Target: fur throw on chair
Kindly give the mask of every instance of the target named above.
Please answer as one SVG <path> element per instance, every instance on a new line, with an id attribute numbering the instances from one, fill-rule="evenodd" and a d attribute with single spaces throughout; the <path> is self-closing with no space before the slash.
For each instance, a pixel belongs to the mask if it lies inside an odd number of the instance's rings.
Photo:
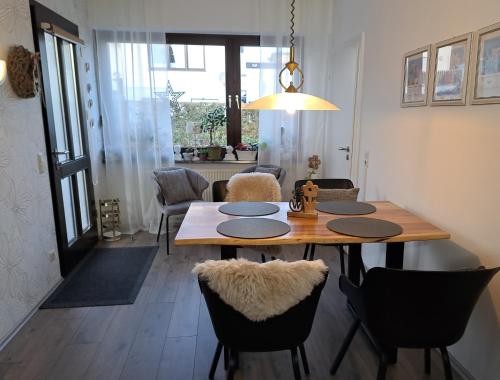
<path id="1" fill-rule="evenodd" d="M 281 189 L 279 183 L 274 175 L 266 173 L 240 173 L 232 176 L 229 180 L 226 187 L 227 187 L 228 193 L 225 200 L 228 202 L 249 201 L 260 201 L 277 202 L 281 201 Z"/>
<path id="2" fill-rule="evenodd" d="M 224 260 L 217 261 L 211 260 L 196 264 L 193 270 L 202 279 L 207 281 L 210 288 L 219 295 L 223 301 L 252 321 L 262 321 L 274 316 L 281 315 L 310 295 L 315 286 L 322 282 L 329 269 L 322 260 L 308 261 L 303 260 L 292 262 L 277 260 L 270 261 L 262 264 L 244 259 L 233 259 L 228 261 Z"/>

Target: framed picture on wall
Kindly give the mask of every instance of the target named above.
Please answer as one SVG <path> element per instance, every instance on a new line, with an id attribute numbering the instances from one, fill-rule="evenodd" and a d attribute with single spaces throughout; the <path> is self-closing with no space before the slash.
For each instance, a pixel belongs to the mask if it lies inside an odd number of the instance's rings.
<path id="1" fill-rule="evenodd" d="M 470 51 L 472 38 L 472 34 L 468 33 L 454 38 L 443 41 L 434 45 L 432 51 L 431 74 L 431 82 L 432 86 L 431 97 L 431 105 L 466 105 L 466 100 L 467 86 L 469 71 Z"/>
<path id="2" fill-rule="evenodd" d="M 472 84 L 471 86 L 472 98 L 471 104 L 483 104 L 500 103 L 500 23 L 484 28 L 475 33 L 474 38 L 474 52 L 472 66 Z"/>
<path id="3" fill-rule="evenodd" d="M 427 97 L 429 73 L 429 68 L 430 46 L 426 46 L 405 54 L 403 58 L 403 73 L 401 99 L 401 107 L 420 106 L 425 106 L 427 103 Z"/>

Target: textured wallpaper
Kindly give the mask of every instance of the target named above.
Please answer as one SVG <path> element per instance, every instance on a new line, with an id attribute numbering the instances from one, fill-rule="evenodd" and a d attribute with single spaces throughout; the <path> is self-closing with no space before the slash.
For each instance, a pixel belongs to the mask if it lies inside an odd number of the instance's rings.
<path id="1" fill-rule="evenodd" d="M 0 344 L 13 331 L 60 280 L 59 263 L 57 257 L 52 262 L 49 258 L 49 252 L 57 249 L 49 180 L 47 172 L 39 173 L 36 154 L 41 153 L 46 167 L 46 152 L 40 101 L 39 97 L 28 99 L 17 98 L 7 81 L 0 88 Z M 9 46 L 22 44 L 30 50 L 34 50 L 28 0 L 0 0 L 0 59 L 6 59 Z M 98 119 L 95 78 L 92 60 L 93 55 L 90 34 L 85 26 L 87 15 L 85 1 L 47 0 L 42 3 L 82 27 L 80 34 L 88 43 L 80 60 L 80 74 L 83 83 L 90 83 L 93 89 L 89 92 L 83 91 L 85 101 L 92 97 L 94 104 L 93 108 L 87 110 L 87 118 Z M 92 161 L 97 164 L 94 170 L 94 184 L 98 186 L 101 173 L 98 157 L 102 140 L 98 126 L 89 130 Z M 83 62 L 90 62 L 92 70 L 88 73 L 83 70 Z"/>

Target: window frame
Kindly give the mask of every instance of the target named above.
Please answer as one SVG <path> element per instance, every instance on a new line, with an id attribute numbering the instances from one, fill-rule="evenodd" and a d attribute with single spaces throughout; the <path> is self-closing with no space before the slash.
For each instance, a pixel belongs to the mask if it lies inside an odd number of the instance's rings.
<path id="1" fill-rule="evenodd" d="M 240 48 L 244 46 L 260 46 L 260 36 L 256 35 L 235 35 L 213 34 L 175 33 L 166 33 L 165 40 L 168 45 L 174 44 L 187 45 L 216 45 L 225 47 L 225 67 L 227 124 L 226 128 L 227 138 L 227 145 L 235 146 L 241 142 L 242 133 L 241 126 L 241 69 Z M 238 95 L 240 99 L 240 107 L 235 106 L 236 102 L 232 101 L 231 108 L 228 101 L 230 95 L 234 100 L 235 95 Z"/>

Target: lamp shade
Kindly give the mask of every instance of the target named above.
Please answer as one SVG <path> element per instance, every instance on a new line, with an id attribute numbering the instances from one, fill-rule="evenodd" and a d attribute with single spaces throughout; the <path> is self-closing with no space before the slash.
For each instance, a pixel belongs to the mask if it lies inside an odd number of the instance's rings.
<path id="1" fill-rule="evenodd" d="M 1 86 L 4 82 L 6 78 L 7 72 L 6 63 L 4 60 L 0 60 L 0 84 Z"/>
<path id="2" fill-rule="evenodd" d="M 284 110 L 290 112 L 298 110 L 334 111 L 339 110 L 337 106 L 321 98 L 315 96 L 297 92 L 295 93 L 283 92 L 285 93 L 274 94 L 260 98 L 255 101 L 242 106 L 243 109 L 252 110 Z"/>

